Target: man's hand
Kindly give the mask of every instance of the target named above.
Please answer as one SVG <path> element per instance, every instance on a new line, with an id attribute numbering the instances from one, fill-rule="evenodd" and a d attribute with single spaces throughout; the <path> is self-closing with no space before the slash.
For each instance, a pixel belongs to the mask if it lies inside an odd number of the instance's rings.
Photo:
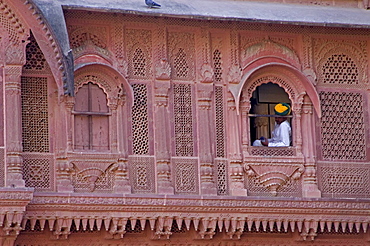
<path id="1" fill-rule="evenodd" d="M 264 146 L 268 146 L 268 139 L 264 138 L 266 137 L 261 137 L 260 140 L 261 140 L 261 144 Z"/>

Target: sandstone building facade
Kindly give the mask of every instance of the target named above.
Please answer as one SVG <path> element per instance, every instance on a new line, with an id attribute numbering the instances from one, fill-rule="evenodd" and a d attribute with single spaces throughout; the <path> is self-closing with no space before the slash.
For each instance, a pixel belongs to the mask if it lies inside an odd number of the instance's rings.
<path id="1" fill-rule="evenodd" d="M 159 9 L 147 8 L 142 1 L 0 0 L 0 72 L 1 97 L 0 112 L 0 238 L 1 245 L 233 245 L 370 245 L 370 188 L 369 95 L 370 11 L 368 1 L 260 1 L 162 1 Z M 272 106 L 281 101 L 291 104 L 292 145 L 288 147 L 253 147 L 252 140 L 269 134 L 273 126 Z"/>

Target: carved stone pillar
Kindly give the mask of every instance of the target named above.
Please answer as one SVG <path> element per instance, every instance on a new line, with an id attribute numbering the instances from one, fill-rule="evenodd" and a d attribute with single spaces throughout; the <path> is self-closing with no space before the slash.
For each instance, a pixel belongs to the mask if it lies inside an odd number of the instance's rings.
<path id="1" fill-rule="evenodd" d="M 230 195 L 235 196 L 247 196 L 247 191 L 244 186 L 244 175 L 242 163 L 240 130 L 238 115 L 237 114 L 235 102 L 231 95 L 229 95 L 228 102 L 228 120 L 227 124 L 229 136 L 228 140 L 228 144 L 230 164 L 229 168 L 230 180 Z"/>
<path id="2" fill-rule="evenodd" d="M 72 168 L 64 151 L 60 150 L 60 152 L 56 154 L 56 183 L 57 191 L 60 192 L 65 192 L 70 193 L 74 191 L 74 189 L 71 182 L 70 174 L 71 168 Z"/>
<path id="3" fill-rule="evenodd" d="M 307 97 L 303 104 L 302 111 L 302 138 L 306 141 L 303 141 L 303 154 L 305 158 L 305 171 L 303 177 L 303 188 L 302 186 L 303 192 L 302 191 L 303 197 L 321 197 L 321 192 L 318 188 L 317 181 L 316 170 L 315 149 L 314 147 L 316 142 L 315 139 L 314 123 L 313 116 L 314 118 L 313 111 L 313 107 L 311 102 Z"/>
<path id="4" fill-rule="evenodd" d="M 110 110 L 111 114 L 111 116 L 109 120 L 110 141 L 110 150 L 115 153 L 117 152 L 118 148 L 117 129 L 117 109 L 118 105 L 117 102 L 117 98 L 114 99 L 110 99 L 109 102 L 108 106 Z"/>
<path id="5" fill-rule="evenodd" d="M 126 194 L 130 194 L 131 192 L 131 188 L 128 175 L 128 170 L 127 166 L 128 160 L 124 158 L 120 158 L 118 161 L 116 170 L 115 171 L 116 176 L 115 177 L 115 182 L 113 188 L 113 189 L 115 193 Z"/>
<path id="6" fill-rule="evenodd" d="M 155 140 L 156 146 L 155 146 L 157 161 L 157 165 L 158 185 L 157 189 L 159 194 L 174 194 L 174 189 L 171 182 L 170 155 L 169 150 L 170 152 L 170 127 L 168 115 L 169 115 L 168 108 L 168 93 L 170 86 L 169 80 L 165 80 L 163 81 L 156 81 L 155 86 L 155 112 L 154 116 L 155 134 Z M 165 69 L 166 70 L 157 71 L 157 79 L 162 78 L 169 78 L 169 72 Z"/>
<path id="7" fill-rule="evenodd" d="M 23 163 L 22 154 L 22 123 L 21 92 L 21 79 L 22 65 L 13 65 L 11 66 L 5 66 L 5 110 L 6 142 L 5 144 L 6 148 L 7 177 L 6 186 L 17 187 L 25 187 L 25 183 L 22 177 L 22 167 Z"/>
<path id="8" fill-rule="evenodd" d="M 59 109 L 57 113 L 60 119 L 65 119 L 64 121 L 62 120 L 56 122 L 56 139 L 59 139 L 56 143 L 56 147 L 57 151 L 56 156 L 56 187 L 58 192 L 73 192 L 73 188 L 70 177 L 70 173 L 71 167 L 67 157 L 67 152 L 73 150 L 72 141 L 72 133 L 73 129 L 72 124 L 72 109 L 74 105 L 74 98 L 67 96 L 61 96 L 59 99 Z"/>
<path id="9" fill-rule="evenodd" d="M 198 91 L 198 105 L 199 109 L 198 114 L 199 144 L 200 173 L 201 187 L 201 195 L 217 195 L 217 191 L 216 184 L 214 178 L 214 174 L 213 151 L 212 145 L 210 128 L 211 124 L 211 101 L 212 103 L 211 97 L 213 89 L 213 85 L 210 83 L 202 83 L 197 85 Z"/>

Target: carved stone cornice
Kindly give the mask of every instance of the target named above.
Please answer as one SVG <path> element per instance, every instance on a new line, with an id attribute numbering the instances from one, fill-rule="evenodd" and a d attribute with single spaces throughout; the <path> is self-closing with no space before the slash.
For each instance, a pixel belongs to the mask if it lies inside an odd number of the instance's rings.
<path id="1" fill-rule="evenodd" d="M 82 221 L 82 227 L 76 230 L 87 230 L 89 225 L 97 225 L 98 232 L 104 224 L 106 229 L 114 240 L 124 237 L 127 222 L 130 221 L 131 226 L 139 223 L 143 231 L 147 222 L 153 232 L 153 239 L 169 239 L 173 233 L 170 228 L 174 220 L 180 226 L 183 221 L 188 231 L 192 222 L 194 229 L 198 233 L 197 239 L 212 239 L 215 234 L 227 231 L 227 240 L 238 240 L 243 232 L 252 231 L 254 227 L 266 231 L 276 228 L 278 232 L 297 231 L 302 240 L 314 240 L 317 233 L 325 233 L 325 229 L 339 232 L 348 230 L 355 233 L 367 232 L 370 220 L 369 210 L 370 200 L 363 200 L 349 201 L 345 199 L 308 199 L 286 198 L 282 199 L 243 197 L 225 197 L 221 198 L 198 196 L 189 197 L 174 195 L 143 195 L 123 194 L 112 195 L 102 194 L 96 196 L 77 194 L 48 194 L 35 196 L 27 208 L 23 223 L 30 221 L 31 226 L 36 224 L 36 219 L 43 225 L 46 219 L 57 237 L 67 237 L 70 233 L 72 222 L 78 226 Z M 217 224 L 219 230 L 215 230 Z"/>

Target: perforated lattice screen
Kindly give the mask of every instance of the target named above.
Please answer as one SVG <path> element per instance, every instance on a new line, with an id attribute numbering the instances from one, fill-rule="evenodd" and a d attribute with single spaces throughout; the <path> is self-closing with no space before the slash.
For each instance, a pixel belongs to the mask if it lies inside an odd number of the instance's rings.
<path id="1" fill-rule="evenodd" d="M 228 174 L 227 169 L 228 171 L 227 165 L 227 161 L 225 160 L 215 160 L 215 164 L 217 181 L 217 194 L 220 195 L 227 195 L 228 193 L 228 180 L 227 178 Z"/>
<path id="2" fill-rule="evenodd" d="M 295 156 L 295 149 L 294 147 L 290 147 L 284 148 L 286 147 L 272 148 L 266 148 L 254 147 L 250 147 L 250 149 L 251 155 L 258 156 Z"/>
<path id="3" fill-rule="evenodd" d="M 140 29 L 126 29 L 125 34 L 126 45 L 128 64 L 128 70 L 130 78 L 139 79 L 148 79 L 152 74 L 152 46 L 153 48 L 152 39 L 152 31 L 148 30 Z"/>
<path id="4" fill-rule="evenodd" d="M 147 74 L 145 73 L 146 69 L 146 60 L 144 52 L 139 48 L 138 48 L 134 51 L 132 59 L 133 73 L 134 76 L 143 77 Z"/>
<path id="5" fill-rule="evenodd" d="M 53 157 L 51 154 L 45 155 L 47 154 L 38 154 L 31 153 L 27 154 L 23 154 L 23 178 L 25 182 L 26 187 L 33 187 L 37 191 L 49 191 L 53 190 L 54 179 L 53 172 Z"/>
<path id="6" fill-rule="evenodd" d="M 183 48 L 179 48 L 174 58 L 174 67 L 175 73 L 177 78 L 182 78 L 186 79 L 188 77 L 189 73 L 189 67 L 187 59 L 187 55 Z"/>
<path id="7" fill-rule="evenodd" d="M 192 101 L 193 103 L 192 94 L 192 89 L 191 85 L 187 84 L 174 84 L 173 88 L 174 94 L 173 110 L 174 115 L 175 139 L 175 144 L 176 156 L 193 156 L 194 152 L 193 127 L 193 112 Z"/>
<path id="8" fill-rule="evenodd" d="M 31 42 L 27 44 L 26 49 L 26 62 L 24 66 L 24 69 L 29 70 L 36 70 L 41 71 L 39 70 L 44 70 L 46 65 L 46 61 L 44 56 L 32 33 L 29 39 Z"/>
<path id="9" fill-rule="evenodd" d="M 225 123 L 224 114 L 225 116 L 224 109 L 224 104 L 225 106 L 224 99 L 224 94 L 223 87 L 218 86 L 216 87 L 215 88 L 215 106 L 216 114 L 215 121 L 216 127 L 215 125 L 216 131 L 216 157 L 225 157 Z"/>
<path id="10" fill-rule="evenodd" d="M 176 194 L 198 194 L 198 176 L 197 159 L 172 159 L 172 160 L 174 167 L 174 176 L 175 190 Z"/>
<path id="11" fill-rule="evenodd" d="M 11 23 L 11 21 L 6 15 L 2 14 L 0 14 L 0 24 L 7 32 L 8 33 L 4 35 L 9 35 L 8 36 L 9 40 L 14 43 L 16 43 L 18 40 L 19 39 L 18 34 L 18 30 L 16 30 L 14 23 Z M 6 9 L 6 11 L 10 11 L 10 9 Z M 5 34 L 1 34 L 3 35 Z"/>
<path id="12" fill-rule="evenodd" d="M 106 47 L 106 45 L 102 39 L 97 35 L 90 32 L 88 31 L 90 30 L 81 30 L 83 31 L 75 32 L 71 37 L 71 39 L 70 44 L 73 49 L 84 45 L 88 42 L 87 41 L 91 42 L 94 45 L 103 49 L 107 48 Z"/>
<path id="13" fill-rule="evenodd" d="M 222 67 L 221 58 L 221 54 L 220 50 L 216 49 L 213 53 L 213 58 L 214 76 L 214 80 L 218 82 L 222 80 Z"/>
<path id="14" fill-rule="evenodd" d="M 130 178 L 132 186 L 132 193 L 153 193 L 155 190 L 155 182 L 154 161 L 154 157 L 129 157 L 129 166 Z"/>
<path id="15" fill-rule="evenodd" d="M 322 147 L 321 145 L 322 157 L 325 160 L 366 160 L 367 151 L 366 147 L 365 130 L 364 107 L 363 97 L 361 93 L 341 92 L 319 92 L 322 112 L 321 125 L 321 137 Z"/>
<path id="16" fill-rule="evenodd" d="M 188 33 L 168 33 L 168 45 L 170 52 L 170 59 L 172 70 L 171 75 L 172 79 L 183 80 L 191 80 L 194 78 L 195 70 L 195 66 L 194 55 L 195 51 L 194 40 L 194 34 Z"/>
<path id="17" fill-rule="evenodd" d="M 354 61 L 348 56 L 344 54 L 335 54 L 328 58 L 322 69 L 323 77 L 323 83 L 332 84 L 359 84 L 359 74 L 358 69 Z"/>
<path id="18" fill-rule="evenodd" d="M 48 114 L 47 89 L 47 79 L 39 77 L 22 77 L 21 82 L 22 115 L 22 125 L 23 147 L 23 152 L 49 152 L 49 137 Z"/>
<path id="19" fill-rule="evenodd" d="M 365 165 L 338 164 L 335 166 L 331 165 L 319 164 L 319 180 L 320 188 L 323 197 L 329 197 L 362 198 L 370 196 L 370 168 Z"/>
<path id="20" fill-rule="evenodd" d="M 148 114 L 148 95 L 147 86 L 144 84 L 133 84 L 132 86 L 134 93 L 134 104 L 132 108 L 132 133 L 133 149 L 133 153 L 139 155 L 145 155 L 149 154 L 149 137 Z"/>

